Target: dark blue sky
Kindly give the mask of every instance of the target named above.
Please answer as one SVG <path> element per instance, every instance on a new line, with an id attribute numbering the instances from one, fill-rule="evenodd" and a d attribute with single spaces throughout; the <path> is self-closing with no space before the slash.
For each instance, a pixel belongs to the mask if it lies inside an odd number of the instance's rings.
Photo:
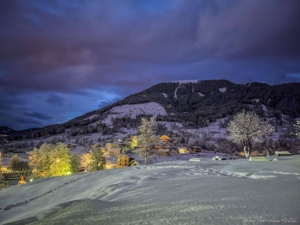
<path id="1" fill-rule="evenodd" d="M 236 83 L 259 82 L 274 84 L 300 81 L 300 0 L 142 0 L 72 0 L 18 0 L 2 0 L 0 6 L 0 125 L 5 125 L 17 130 L 57 123 L 61 123 L 92 110 L 100 108 L 157 83 L 176 80 L 207 79 L 227 79 Z"/>

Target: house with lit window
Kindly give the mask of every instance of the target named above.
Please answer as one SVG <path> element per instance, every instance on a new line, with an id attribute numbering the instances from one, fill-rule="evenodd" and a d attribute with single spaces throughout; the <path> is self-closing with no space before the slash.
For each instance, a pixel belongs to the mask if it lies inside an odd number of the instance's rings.
<path id="1" fill-rule="evenodd" d="M 108 151 L 110 155 L 112 155 L 116 156 L 121 155 L 121 148 L 110 148 Z"/>
<path id="2" fill-rule="evenodd" d="M 129 166 L 138 166 L 141 164 L 139 163 L 135 160 L 131 160 L 133 161 L 130 161 Z"/>
<path id="3" fill-rule="evenodd" d="M 118 157 L 117 164 L 117 168 L 121 168 L 127 166 L 129 166 L 130 157 L 126 155 L 119 155 Z"/>

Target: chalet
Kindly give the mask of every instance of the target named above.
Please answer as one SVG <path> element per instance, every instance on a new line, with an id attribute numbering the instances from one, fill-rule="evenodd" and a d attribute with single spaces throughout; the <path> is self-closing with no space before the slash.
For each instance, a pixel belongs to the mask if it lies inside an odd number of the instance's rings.
<path id="1" fill-rule="evenodd" d="M 139 166 L 140 165 L 136 160 L 132 160 L 131 162 L 130 160 L 129 166 Z"/>
<path id="2" fill-rule="evenodd" d="M 129 166 L 130 157 L 126 155 L 119 155 L 118 157 L 117 164 L 117 168 L 121 168 L 127 166 Z"/>
<path id="3" fill-rule="evenodd" d="M 110 148 L 108 151 L 110 155 L 114 155 L 117 156 L 121 154 L 121 148 Z"/>

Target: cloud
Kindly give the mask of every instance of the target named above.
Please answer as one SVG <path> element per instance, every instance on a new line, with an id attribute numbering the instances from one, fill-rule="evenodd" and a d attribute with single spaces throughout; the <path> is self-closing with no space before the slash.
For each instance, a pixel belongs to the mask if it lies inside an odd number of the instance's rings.
<path id="1" fill-rule="evenodd" d="M 11 91 L 9 92 L 1 90 L 0 95 L 0 124 L 19 130 L 35 127 L 42 127 L 51 124 L 63 123 L 87 112 L 101 108 L 110 104 L 120 99 L 122 97 L 113 91 L 87 89 L 83 89 L 74 93 L 65 93 L 43 92 L 17 92 Z"/>
<path id="2" fill-rule="evenodd" d="M 55 105 L 62 106 L 64 101 L 64 99 L 62 97 L 55 94 L 50 94 L 47 99 L 46 101 L 50 103 Z"/>
<path id="3" fill-rule="evenodd" d="M 40 120 L 47 120 L 45 121 L 52 119 L 52 116 L 48 116 L 48 115 L 37 112 L 25 112 L 25 114 L 24 112 L 25 116 Z"/>
<path id="4" fill-rule="evenodd" d="M 62 122 L 96 107 L 111 103 L 116 100 L 160 82 L 184 79 L 227 79 L 240 83 L 244 82 L 259 81 L 273 84 L 277 83 L 299 81 L 298 77 L 290 74 L 300 74 L 300 0 L 227 0 L 201 0 L 197 1 L 175 0 L 156 0 L 152 1 L 140 0 L 126 0 L 119 2 L 107 0 L 100 1 L 96 0 L 36 1 L 25 2 L 20 0 L 0 1 L 0 87 L 6 100 L 0 100 L 2 112 L 8 114 L 9 110 L 19 110 L 25 112 L 36 112 L 37 103 L 44 106 L 38 113 L 53 107 L 63 114 L 51 116 L 50 122 Z M 79 98 L 78 102 L 82 103 L 82 98 L 90 98 L 93 91 L 102 96 L 103 101 L 97 100 L 94 106 L 90 101 L 85 108 L 71 98 Z M 14 112 L 16 118 L 22 118 L 21 113 Z M 69 114 L 66 110 L 73 110 Z"/>

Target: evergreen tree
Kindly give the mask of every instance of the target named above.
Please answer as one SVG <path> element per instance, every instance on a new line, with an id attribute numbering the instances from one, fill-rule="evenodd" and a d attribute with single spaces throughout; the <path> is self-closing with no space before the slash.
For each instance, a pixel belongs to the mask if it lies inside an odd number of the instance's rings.
<path id="1" fill-rule="evenodd" d="M 106 164 L 106 160 L 101 149 L 98 145 L 94 144 L 92 145 L 91 154 L 91 158 L 90 169 L 93 171 L 102 170 L 104 169 Z"/>
<path id="2" fill-rule="evenodd" d="M 147 165 L 147 160 L 155 155 L 154 145 L 158 142 L 158 138 L 155 135 L 156 122 L 156 118 L 155 117 L 151 117 L 149 121 L 145 118 L 141 118 L 141 123 L 138 129 L 139 129 L 138 143 L 140 148 L 136 151 L 139 155 L 139 156 L 144 158 L 145 165 L 146 163 Z"/>

